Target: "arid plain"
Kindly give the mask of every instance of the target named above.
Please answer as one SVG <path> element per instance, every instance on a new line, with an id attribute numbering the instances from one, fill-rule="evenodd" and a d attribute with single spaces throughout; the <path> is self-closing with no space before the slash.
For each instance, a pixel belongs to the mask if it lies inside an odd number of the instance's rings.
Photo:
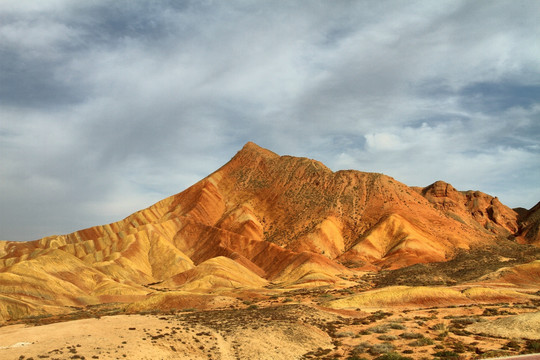
<path id="1" fill-rule="evenodd" d="M 334 172 L 316 160 L 278 155 L 249 142 L 226 165 L 186 190 L 161 201 L 118 222 L 28 242 L 0 241 L 0 359 L 119 359 L 363 359 L 472 359 L 540 352 L 540 203 L 531 209 L 510 209 L 493 196 L 477 191 L 460 191 L 440 180 L 424 188 L 407 186 L 388 176 L 351 170 Z"/>

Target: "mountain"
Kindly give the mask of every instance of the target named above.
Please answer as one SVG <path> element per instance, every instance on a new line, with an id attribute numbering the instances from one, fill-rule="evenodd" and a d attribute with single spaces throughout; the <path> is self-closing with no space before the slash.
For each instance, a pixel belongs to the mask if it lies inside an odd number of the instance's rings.
<path id="1" fill-rule="evenodd" d="M 267 287 L 288 288 L 351 283 L 342 279 L 351 277 L 359 270 L 397 269 L 417 264 L 449 261 L 459 252 L 494 246 L 516 235 L 520 242 L 538 244 L 538 209 L 528 213 L 526 220 L 520 220 L 517 212 L 504 205 L 495 197 L 476 191 L 458 191 L 440 180 L 424 188 L 407 186 L 386 175 L 349 170 L 333 172 L 317 160 L 279 155 L 248 142 L 226 165 L 184 191 L 165 199 L 118 222 L 89 228 L 66 235 L 52 236 L 29 242 L 0 242 L 0 318 L 15 318 L 39 313 L 61 311 L 67 306 L 81 306 L 111 302 L 131 302 L 143 299 L 155 291 L 178 290 L 206 292 Z"/>

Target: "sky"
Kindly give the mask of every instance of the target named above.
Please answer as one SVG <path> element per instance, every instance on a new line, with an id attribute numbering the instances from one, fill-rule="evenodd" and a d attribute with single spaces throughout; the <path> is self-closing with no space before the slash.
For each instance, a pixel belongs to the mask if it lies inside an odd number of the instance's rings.
<path id="1" fill-rule="evenodd" d="M 218 1 L 44 0 L 36 1 L 0 1 L 0 240 L 31 240 L 119 220 L 166 197 L 182 191 L 226 163 L 249 140 L 277 153 L 318 159 L 333 170 L 347 169 L 383 173 L 411 186 L 425 186 L 442 179 L 460 190 L 479 190 L 498 197 L 506 206 L 531 208 L 540 198 L 540 1 L 444 1 L 313 1 Z"/>

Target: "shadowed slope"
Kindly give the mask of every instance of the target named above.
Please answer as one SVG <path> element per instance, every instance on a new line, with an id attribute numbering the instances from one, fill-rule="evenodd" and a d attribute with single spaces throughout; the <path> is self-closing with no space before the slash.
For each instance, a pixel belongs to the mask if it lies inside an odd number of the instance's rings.
<path id="1" fill-rule="evenodd" d="M 521 227 L 519 234 L 520 236 L 519 240 L 528 243 L 540 246 L 540 202 L 524 214 L 524 217 L 520 223 Z"/>

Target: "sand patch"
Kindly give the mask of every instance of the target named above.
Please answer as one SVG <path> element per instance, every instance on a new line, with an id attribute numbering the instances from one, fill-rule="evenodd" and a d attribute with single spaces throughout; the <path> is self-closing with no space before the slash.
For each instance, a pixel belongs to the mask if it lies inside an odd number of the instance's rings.
<path id="1" fill-rule="evenodd" d="M 487 335 L 509 338 L 540 339 L 540 312 L 536 312 L 512 316 L 474 324 L 467 327 L 467 330 L 476 333 L 489 334 Z"/>

